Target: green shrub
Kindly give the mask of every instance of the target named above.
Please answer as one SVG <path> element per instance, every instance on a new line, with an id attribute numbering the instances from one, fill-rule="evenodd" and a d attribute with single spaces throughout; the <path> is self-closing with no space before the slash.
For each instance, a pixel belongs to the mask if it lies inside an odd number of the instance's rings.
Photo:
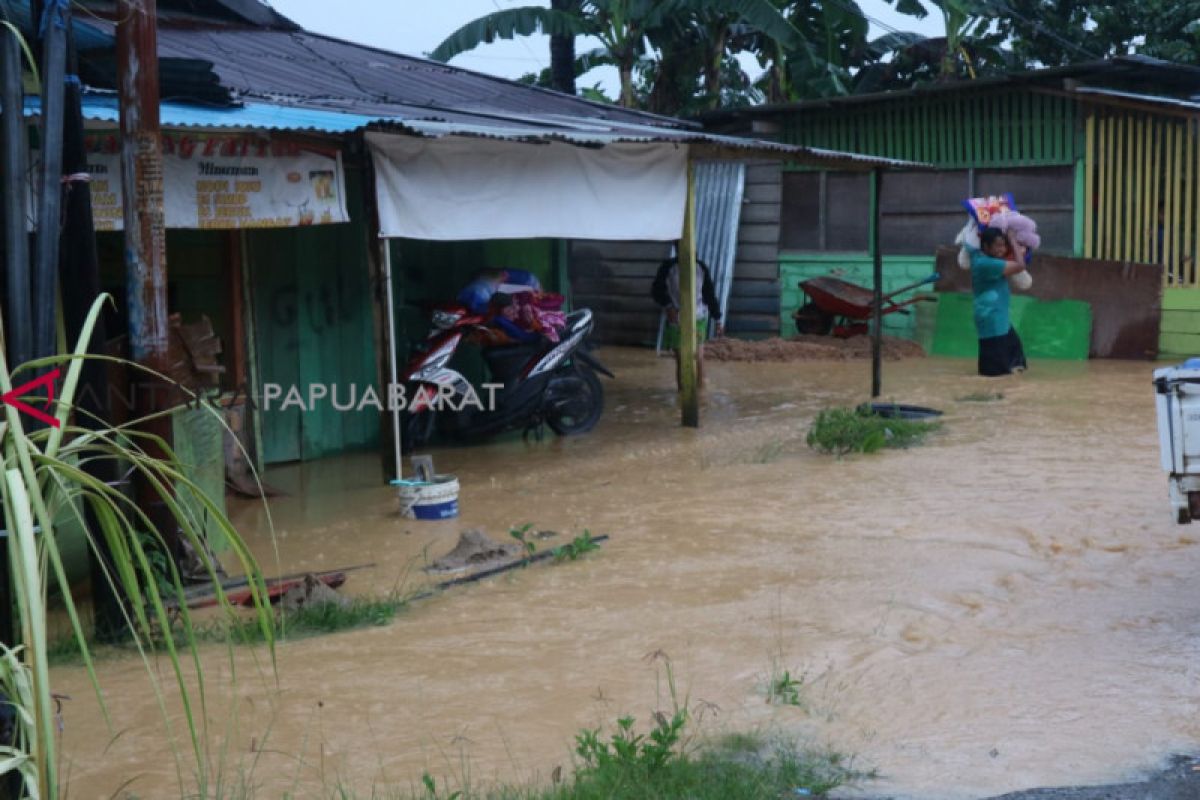
<path id="1" fill-rule="evenodd" d="M 919 443 L 930 433 L 940 428 L 940 422 L 908 420 L 882 417 L 866 408 L 855 409 L 842 407 L 822 410 L 818 415 L 807 436 L 807 444 L 822 453 L 840 456 L 852 453 L 872 453 L 884 448 L 906 448 Z"/>

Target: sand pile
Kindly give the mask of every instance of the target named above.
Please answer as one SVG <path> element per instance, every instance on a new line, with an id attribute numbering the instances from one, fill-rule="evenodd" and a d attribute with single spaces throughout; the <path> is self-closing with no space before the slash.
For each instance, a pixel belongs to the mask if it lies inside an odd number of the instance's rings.
<path id="1" fill-rule="evenodd" d="M 859 336 L 843 339 L 827 336 L 799 335 L 788 339 L 774 338 L 755 341 L 727 338 L 713 340 L 705 344 L 705 357 L 717 361 L 757 362 L 784 362 L 834 360 L 869 359 L 871 355 L 871 339 L 867 336 Z M 924 350 L 914 341 L 885 336 L 883 340 L 883 358 L 892 361 L 926 356 Z"/>
<path id="2" fill-rule="evenodd" d="M 457 572 L 476 566 L 500 563 L 518 557 L 521 553 L 521 547 L 515 543 L 498 542 L 490 538 L 482 531 L 473 529 L 463 532 L 454 549 L 432 563 L 428 569 L 429 572 Z"/>

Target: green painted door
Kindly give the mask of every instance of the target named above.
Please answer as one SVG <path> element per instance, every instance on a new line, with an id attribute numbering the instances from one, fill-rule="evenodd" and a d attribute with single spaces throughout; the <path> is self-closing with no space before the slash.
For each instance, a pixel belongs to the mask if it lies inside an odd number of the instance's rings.
<path id="1" fill-rule="evenodd" d="M 264 462 L 271 463 L 309 459 L 377 446 L 380 428 L 380 409 L 366 397 L 386 401 L 386 388 L 378 385 L 372 307 L 361 196 L 356 173 L 347 173 L 347 187 L 352 223 L 281 230 L 252 231 L 248 236 L 250 273 L 254 295 L 260 398 L 267 384 L 278 386 L 280 395 L 262 410 Z M 285 402 L 293 386 L 293 402 Z"/>

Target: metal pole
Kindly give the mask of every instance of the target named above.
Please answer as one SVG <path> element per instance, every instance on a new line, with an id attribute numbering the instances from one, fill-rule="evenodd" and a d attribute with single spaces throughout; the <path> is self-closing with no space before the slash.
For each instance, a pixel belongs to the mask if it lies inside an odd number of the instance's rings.
<path id="1" fill-rule="evenodd" d="M 163 173 L 159 109 L 159 82 L 156 33 L 156 0 L 118 0 L 117 63 L 121 142 L 125 266 L 131 355 L 133 360 L 163 375 L 169 370 L 166 243 L 163 198 Z M 166 545 L 176 557 L 181 555 L 175 520 L 153 486 L 141 480 L 136 488 L 137 501 L 150 517 Z M 135 389 L 139 412 L 143 416 L 171 409 L 176 395 L 171 384 L 140 372 Z M 143 430 L 161 438 L 169 447 L 171 442 L 172 418 L 163 414 L 143 426 Z M 165 458 L 166 452 L 148 442 L 147 453 L 156 458 Z"/>
<path id="2" fill-rule="evenodd" d="M 32 321 L 30 310 L 29 239 L 27 232 L 27 130 L 24 122 L 21 53 L 15 33 L 5 27 L 0 33 L 0 106 L 0 134 L 1 146 L 0 178 L 3 182 L 3 215 L 6 274 L 6 334 L 9 365 L 16 366 L 31 359 Z"/>
<path id="3" fill-rule="evenodd" d="M 395 338 L 395 319 L 392 268 L 391 241 L 386 238 L 381 238 L 383 245 L 383 268 L 385 288 L 385 297 L 387 324 L 387 342 L 390 378 L 390 383 L 387 394 L 392 417 L 393 443 L 393 452 L 396 480 L 402 479 L 402 448 L 401 415 L 398 403 L 394 402 L 394 392 L 398 382 L 397 348 Z"/>
<path id="4" fill-rule="evenodd" d="M 62 179 L 62 144 L 65 99 L 66 29 L 70 22 L 70 6 L 66 0 L 51 0 L 46 5 L 40 22 L 43 45 L 41 115 L 41 164 L 34 266 L 32 281 L 32 354 L 34 358 L 52 356 L 56 351 L 56 309 Z"/>
<path id="5" fill-rule="evenodd" d="M 689 154 L 687 169 L 687 189 L 684 224 L 677 255 L 678 259 L 677 267 L 679 276 L 680 307 L 679 320 L 680 335 L 679 358 L 682 426 L 699 428 L 699 400 L 696 327 L 697 311 L 696 295 L 697 265 L 695 230 L 695 172 L 694 165 Z"/>
<path id="6" fill-rule="evenodd" d="M 880 244 L 881 171 L 877 168 L 872 170 L 871 185 L 871 198 L 872 220 L 870 231 L 870 245 L 873 262 L 873 288 L 874 292 L 873 305 L 872 357 L 872 398 L 878 398 L 881 392 L 882 320 L 883 284 L 882 255 Z"/>

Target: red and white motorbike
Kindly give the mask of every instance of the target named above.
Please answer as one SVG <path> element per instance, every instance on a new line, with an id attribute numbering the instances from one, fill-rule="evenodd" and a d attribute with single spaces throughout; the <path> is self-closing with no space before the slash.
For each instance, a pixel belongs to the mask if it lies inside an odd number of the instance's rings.
<path id="1" fill-rule="evenodd" d="M 411 359 L 404 374 L 406 403 L 403 442 L 406 449 L 424 445 L 436 430 L 443 435 L 459 439 L 484 438 L 511 429 L 534 430 L 544 423 L 561 436 L 590 432 L 603 413 L 603 387 L 596 373 L 615 376 L 589 352 L 588 337 L 594 325 L 591 310 L 583 309 L 568 314 L 560 341 L 485 347 L 482 352 L 493 381 L 476 388 L 461 373 L 447 366 L 463 341 L 482 332 L 484 320 L 460 307 L 450 307 L 433 311 L 433 329 Z"/>

